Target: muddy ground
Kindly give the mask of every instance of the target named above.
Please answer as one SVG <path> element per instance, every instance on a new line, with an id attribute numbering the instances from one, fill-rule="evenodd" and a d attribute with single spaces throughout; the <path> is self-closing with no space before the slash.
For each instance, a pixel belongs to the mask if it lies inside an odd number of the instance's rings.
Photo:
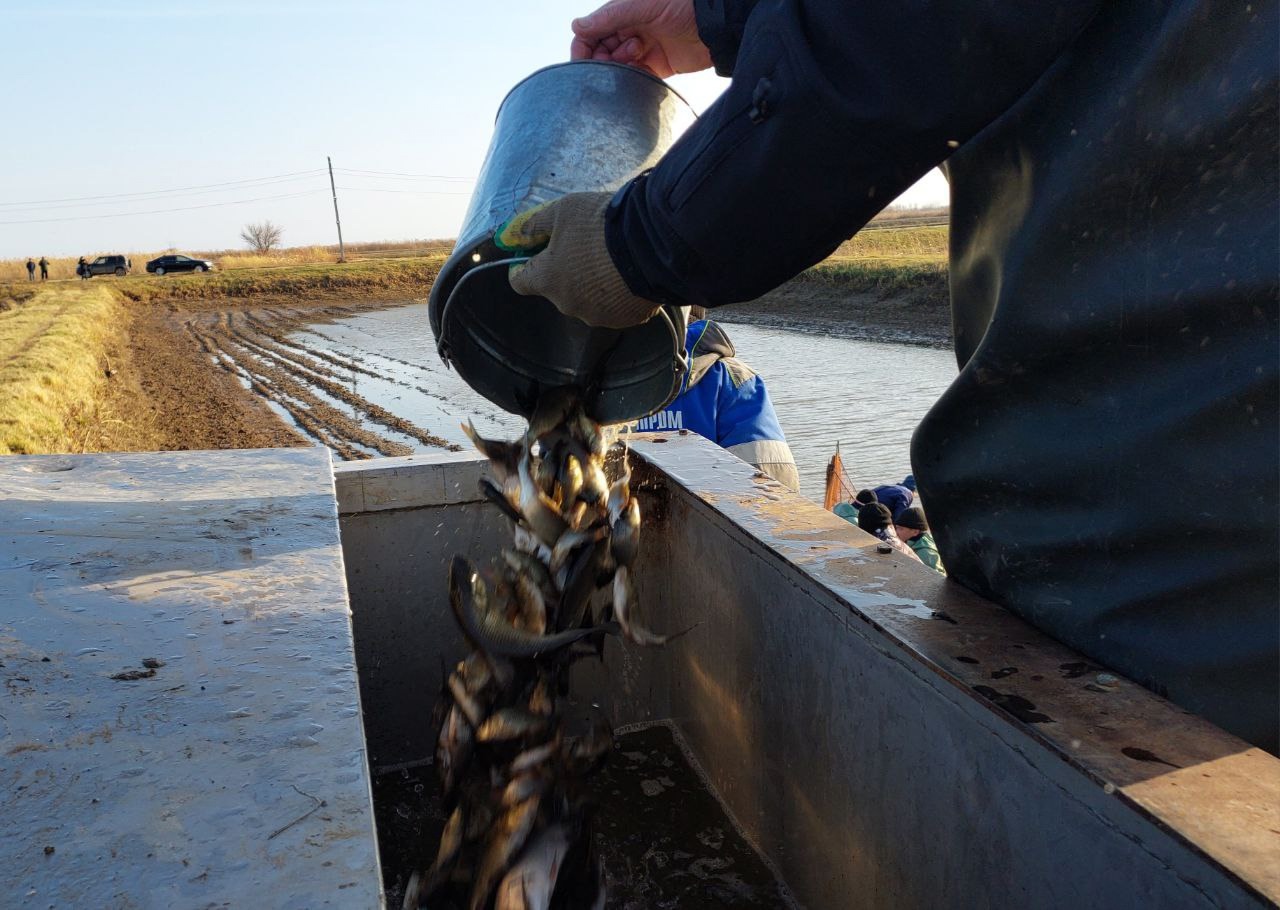
<path id="1" fill-rule="evenodd" d="M 873 292 L 851 292 L 834 284 L 810 280 L 791 281 L 755 301 L 716 308 L 711 315 L 727 322 L 736 322 L 865 340 L 945 348 L 951 346 L 952 334 L 949 301 L 935 289 L 919 289 L 886 295 Z"/>
<path id="2" fill-rule="evenodd" d="M 426 445 L 454 448 L 426 427 L 420 427 L 366 400 L 341 380 L 353 371 L 378 376 L 362 363 L 286 341 L 289 333 L 299 328 L 411 302 L 392 299 L 345 300 L 278 298 L 254 301 L 213 300 L 132 305 L 128 347 L 111 353 L 111 379 L 95 448 L 102 450 L 181 450 L 326 445 L 344 460 L 409 454 L 406 436 Z M 743 322 L 872 340 L 938 346 L 950 344 L 950 312 L 936 300 L 907 295 L 887 299 L 875 294 L 850 292 L 818 282 L 793 282 L 755 302 L 717 309 L 713 315 L 731 322 Z"/>
<path id="3" fill-rule="evenodd" d="M 299 327 L 349 317 L 361 311 L 403 305 L 409 300 L 311 301 L 286 300 L 245 305 L 200 303 L 159 307 L 140 306 L 133 312 L 128 349 L 116 353 L 106 410 L 130 428 L 114 434 L 122 444 L 110 446 L 110 427 L 103 431 L 109 447 L 171 450 L 273 447 L 324 444 L 344 459 L 410 454 L 409 446 L 383 437 L 377 429 L 384 426 L 428 445 L 452 448 L 446 440 L 389 412 L 345 387 L 337 370 L 371 372 L 354 363 L 287 342 L 287 334 Z"/>

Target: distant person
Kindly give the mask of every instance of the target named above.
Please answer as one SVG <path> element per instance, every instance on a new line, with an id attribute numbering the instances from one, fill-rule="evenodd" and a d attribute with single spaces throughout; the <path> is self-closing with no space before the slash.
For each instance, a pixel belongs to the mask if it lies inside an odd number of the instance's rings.
<path id="1" fill-rule="evenodd" d="M 26 263 L 26 268 L 29 277 L 29 281 L 35 281 L 35 274 L 36 264 L 30 257 Z"/>
<path id="2" fill-rule="evenodd" d="M 865 504 L 859 511 L 857 524 L 861 529 L 887 543 L 903 555 L 914 561 L 921 562 L 920 557 L 897 537 L 889 507 L 881 503 L 876 502 Z"/>
<path id="3" fill-rule="evenodd" d="M 903 484 L 880 485 L 872 489 L 878 502 L 887 506 L 895 518 L 913 504 L 915 495 L 913 489 Z"/>
<path id="4" fill-rule="evenodd" d="M 762 378 L 736 356 L 736 349 L 719 324 L 699 317 L 688 326 L 686 344 L 690 365 L 683 390 L 666 408 L 637 422 L 632 429 L 643 432 L 686 429 L 704 436 L 769 475 L 792 491 L 799 491 L 799 479 L 797 467 Z M 695 307 L 693 315 L 700 315 Z"/>
<path id="5" fill-rule="evenodd" d="M 42 282 L 48 280 L 48 272 L 49 262 L 45 256 L 42 256 L 38 263 L 40 270 L 40 276 Z"/>
<path id="6" fill-rule="evenodd" d="M 903 484 L 885 485 L 860 490 L 850 502 L 837 504 L 832 510 L 834 514 L 856 524 L 860 508 L 866 504 L 877 503 L 884 504 L 895 518 L 904 510 L 910 507 L 914 501 L 914 490 L 904 482 Z M 907 480 L 914 480 L 909 474 Z"/>
<path id="7" fill-rule="evenodd" d="M 940 555 L 933 538 L 924 511 L 918 506 L 912 506 L 905 509 L 893 519 L 896 534 L 916 555 L 924 564 L 944 575 L 946 574 Z"/>
<path id="8" fill-rule="evenodd" d="M 856 493 L 851 501 L 837 503 L 832 510 L 834 514 L 853 524 L 858 524 L 858 518 L 860 510 L 863 506 L 878 502 L 877 496 L 874 491 L 869 488 L 864 488 Z"/>
<path id="9" fill-rule="evenodd" d="M 76 268 L 76 274 L 83 280 L 87 280 L 90 276 L 88 265 L 86 260 L 83 256 L 78 259 L 78 262 Z"/>

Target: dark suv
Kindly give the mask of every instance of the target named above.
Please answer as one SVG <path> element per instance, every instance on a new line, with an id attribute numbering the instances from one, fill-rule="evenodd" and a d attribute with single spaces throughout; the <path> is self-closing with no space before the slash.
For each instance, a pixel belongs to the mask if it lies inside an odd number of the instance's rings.
<path id="1" fill-rule="evenodd" d="M 122 255 L 103 255 L 87 263 L 86 267 L 88 271 L 89 277 L 100 275 L 113 274 L 119 276 L 125 276 L 132 266 L 129 259 Z"/>
<path id="2" fill-rule="evenodd" d="M 206 260 L 195 259 L 181 254 L 168 254 L 147 262 L 145 268 L 147 272 L 162 275 L 167 273 L 190 272 L 205 272 L 213 269 L 213 262 Z"/>

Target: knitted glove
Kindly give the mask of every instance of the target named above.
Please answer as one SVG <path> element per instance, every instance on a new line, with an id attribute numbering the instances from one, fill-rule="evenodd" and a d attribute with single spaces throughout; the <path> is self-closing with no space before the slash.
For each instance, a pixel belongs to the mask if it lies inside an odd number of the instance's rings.
<path id="1" fill-rule="evenodd" d="M 605 245 L 605 213 L 611 200 L 611 193 L 573 193 L 520 213 L 498 229 L 494 242 L 504 250 L 537 253 L 528 262 L 512 266 L 509 276 L 510 285 L 518 294 L 547 297 L 563 314 L 574 317 L 590 325 L 619 329 L 643 323 L 657 311 L 658 305 L 633 294 L 617 270 Z"/>

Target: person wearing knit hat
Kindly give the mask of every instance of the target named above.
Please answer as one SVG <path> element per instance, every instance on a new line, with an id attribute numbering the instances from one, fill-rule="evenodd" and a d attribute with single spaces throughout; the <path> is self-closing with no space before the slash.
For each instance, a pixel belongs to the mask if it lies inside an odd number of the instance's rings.
<path id="1" fill-rule="evenodd" d="M 918 506 L 910 506 L 898 514 L 893 521 L 897 536 L 911 548 L 920 561 L 944 575 L 946 573 L 923 510 Z"/>
<path id="2" fill-rule="evenodd" d="M 864 531 L 889 544 L 903 555 L 919 562 L 919 557 L 905 544 L 899 539 L 894 529 L 892 514 L 888 507 L 878 502 L 872 502 L 863 505 L 858 512 L 857 525 Z"/>

